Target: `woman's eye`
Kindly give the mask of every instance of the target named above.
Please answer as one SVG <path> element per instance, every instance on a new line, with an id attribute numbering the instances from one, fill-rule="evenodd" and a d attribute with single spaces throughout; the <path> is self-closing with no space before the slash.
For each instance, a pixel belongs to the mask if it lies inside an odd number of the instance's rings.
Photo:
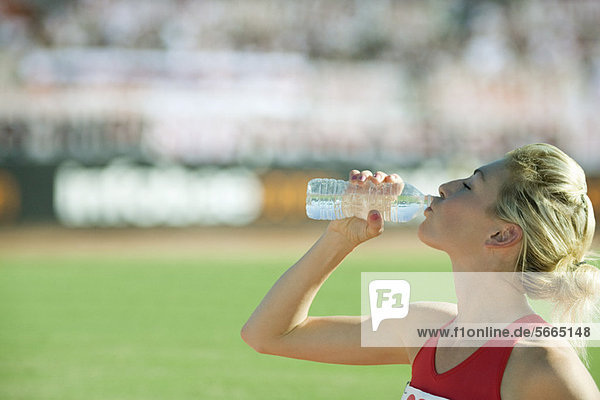
<path id="1" fill-rule="evenodd" d="M 472 190 L 471 189 L 467 184 L 463 182 L 463 186 L 468 190 Z"/>

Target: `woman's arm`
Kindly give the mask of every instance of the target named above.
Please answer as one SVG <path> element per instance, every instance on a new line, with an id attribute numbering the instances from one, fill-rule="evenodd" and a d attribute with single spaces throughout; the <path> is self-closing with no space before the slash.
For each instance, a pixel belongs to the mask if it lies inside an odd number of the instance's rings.
<path id="1" fill-rule="evenodd" d="M 308 312 L 313 300 L 321 286 L 340 263 L 357 245 L 379 235 L 383 230 L 383 223 L 380 213 L 371 210 L 366 221 L 358 218 L 350 218 L 331 222 L 327 230 L 304 256 L 281 276 L 264 298 L 244 326 L 241 333 L 243 340 L 259 352 L 289 357 L 325 362 L 351 364 L 408 363 L 406 352 L 403 348 L 361 348 L 361 316 L 308 317 Z M 375 179 L 370 172 L 361 174 L 379 184 L 387 177 L 381 174 Z"/>
<path id="2" fill-rule="evenodd" d="M 270 290 L 242 329 L 242 339 L 257 351 L 263 353 L 322 362 L 348 364 L 374 364 L 409 363 L 405 348 L 387 348 L 361 347 L 361 316 L 351 316 L 308 317 L 308 312 L 313 300 L 321 286 L 348 253 L 355 247 L 338 233 L 329 229 L 296 264 L 286 271 Z M 376 223 L 371 225 L 373 231 L 378 230 Z"/>
<path id="3" fill-rule="evenodd" d="M 289 334 L 302 323 L 306 320 L 310 306 L 319 289 L 328 277 L 344 258 L 348 254 L 353 250 L 354 246 L 342 238 L 338 233 L 328 230 L 299 261 L 286 271 L 273 286 L 253 313 L 242 330 L 242 338 L 251 346 L 260 351 L 282 337 Z"/>

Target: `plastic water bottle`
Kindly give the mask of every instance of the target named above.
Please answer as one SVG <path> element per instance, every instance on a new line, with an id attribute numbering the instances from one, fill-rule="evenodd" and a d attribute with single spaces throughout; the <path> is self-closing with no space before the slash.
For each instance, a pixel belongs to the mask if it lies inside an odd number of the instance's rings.
<path id="1" fill-rule="evenodd" d="M 332 179 L 313 179 L 308 183 L 306 205 L 306 211 L 309 218 L 319 220 L 335 220 L 354 216 L 366 219 L 369 211 L 373 209 L 378 210 L 385 221 L 396 222 L 406 222 L 416 217 L 418 213 L 430 205 L 432 197 L 428 195 L 424 195 L 412 185 L 405 183 L 401 192 L 402 184 L 396 183 L 384 183 L 378 184 L 368 181 L 364 185 L 351 184 L 347 181 Z"/>

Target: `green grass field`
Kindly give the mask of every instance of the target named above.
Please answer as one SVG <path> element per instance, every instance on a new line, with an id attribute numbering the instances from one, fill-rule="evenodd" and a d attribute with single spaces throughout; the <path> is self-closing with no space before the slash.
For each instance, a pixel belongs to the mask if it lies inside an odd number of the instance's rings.
<path id="1" fill-rule="evenodd" d="M 128 399 L 356 399 L 363 398 L 398 399 L 410 374 L 409 366 L 346 366 L 322 364 L 257 354 L 241 340 L 239 332 L 249 315 L 280 274 L 300 256 L 299 252 L 251 253 L 235 252 L 218 254 L 201 248 L 196 254 L 121 255 L 41 253 L 31 254 L 3 254 L 0 258 L 0 399 L 58 399 L 63 400 Z M 310 313 L 314 315 L 335 314 L 360 314 L 360 271 L 395 271 L 417 265 L 424 270 L 447 270 L 447 261 L 441 253 L 405 252 L 401 262 L 392 254 L 378 257 L 375 266 L 372 252 L 358 252 L 348 257 L 323 288 Z M 592 372 L 596 381 L 600 383 L 600 352 L 592 348 Z"/>

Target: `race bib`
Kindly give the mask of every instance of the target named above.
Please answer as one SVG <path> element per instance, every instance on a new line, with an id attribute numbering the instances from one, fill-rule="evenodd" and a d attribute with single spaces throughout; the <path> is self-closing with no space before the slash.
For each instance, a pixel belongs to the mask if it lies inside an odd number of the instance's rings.
<path id="1" fill-rule="evenodd" d="M 410 386 L 410 382 L 408 382 L 404 390 L 403 396 L 402 396 L 401 400 L 450 400 L 450 399 L 430 394 Z"/>

